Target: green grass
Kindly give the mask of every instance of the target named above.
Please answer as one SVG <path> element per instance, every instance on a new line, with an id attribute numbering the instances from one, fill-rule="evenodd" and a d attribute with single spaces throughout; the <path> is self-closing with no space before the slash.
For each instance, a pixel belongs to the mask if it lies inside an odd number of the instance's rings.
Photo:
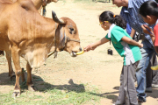
<path id="1" fill-rule="evenodd" d="M 100 96 L 96 94 L 98 94 L 98 89 L 94 86 L 90 86 L 86 84 L 86 85 L 81 84 L 79 85 L 83 85 L 84 89 L 80 89 L 79 90 L 80 86 L 73 87 L 73 89 L 67 89 L 69 88 L 63 89 L 59 89 L 53 88 L 55 89 L 49 89 L 45 91 L 39 92 L 31 92 L 26 90 L 22 91 L 24 92 L 20 95 L 21 96 L 14 99 L 13 97 L 12 99 L 12 92 L 14 91 L 10 91 L 10 92 L 6 94 L 2 93 L 0 93 L 0 105 L 71 105 L 80 105 L 85 103 L 98 104 L 99 104 Z"/>

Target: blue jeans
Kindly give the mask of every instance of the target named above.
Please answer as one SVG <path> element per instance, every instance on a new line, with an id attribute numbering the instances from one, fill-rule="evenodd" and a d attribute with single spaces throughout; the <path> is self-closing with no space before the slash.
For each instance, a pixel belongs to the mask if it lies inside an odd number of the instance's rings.
<path id="1" fill-rule="evenodd" d="M 138 93 L 137 92 L 138 99 L 145 102 L 146 100 L 146 96 L 145 92 L 146 86 L 146 70 L 149 64 L 150 60 L 152 56 L 155 52 L 154 47 L 146 41 L 141 42 L 143 43 L 143 48 L 140 49 L 142 56 L 142 58 L 139 63 L 137 69 L 136 73 L 137 81 L 138 86 L 137 86 L 136 90 Z"/>

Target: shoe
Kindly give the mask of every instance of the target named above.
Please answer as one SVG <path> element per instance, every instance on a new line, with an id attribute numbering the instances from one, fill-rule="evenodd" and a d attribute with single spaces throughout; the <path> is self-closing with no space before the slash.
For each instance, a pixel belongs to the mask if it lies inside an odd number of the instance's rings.
<path id="1" fill-rule="evenodd" d="M 144 101 L 138 99 L 138 103 L 143 103 Z"/>
<path id="2" fill-rule="evenodd" d="M 154 88 L 158 88 L 158 84 L 152 84 L 153 89 Z"/>
<path id="3" fill-rule="evenodd" d="M 151 93 L 152 91 L 152 87 L 147 87 L 149 88 L 146 88 L 145 92 Z"/>
<path id="4" fill-rule="evenodd" d="M 146 102 L 146 100 L 145 99 L 141 99 L 137 98 L 139 104 L 140 103 Z"/>

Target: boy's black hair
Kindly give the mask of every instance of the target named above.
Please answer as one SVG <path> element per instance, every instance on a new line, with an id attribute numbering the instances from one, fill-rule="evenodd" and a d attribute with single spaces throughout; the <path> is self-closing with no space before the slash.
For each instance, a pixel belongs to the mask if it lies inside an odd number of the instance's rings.
<path id="1" fill-rule="evenodd" d="M 118 26 L 119 26 L 124 29 L 126 28 L 126 22 L 120 17 L 122 16 L 117 15 L 113 16 L 115 15 L 110 11 L 105 11 L 102 13 L 101 14 L 99 17 L 99 20 L 103 22 L 104 21 L 108 21 L 108 22 L 116 24 Z"/>
<path id="2" fill-rule="evenodd" d="M 146 17 L 148 15 L 152 15 L 158 17 L 158 6 L 156 2 L 154 1 L 146 1 L 148 2 L 144 2 L 139 9 L 139 14 L 143 16 L 144 17 Z"/>

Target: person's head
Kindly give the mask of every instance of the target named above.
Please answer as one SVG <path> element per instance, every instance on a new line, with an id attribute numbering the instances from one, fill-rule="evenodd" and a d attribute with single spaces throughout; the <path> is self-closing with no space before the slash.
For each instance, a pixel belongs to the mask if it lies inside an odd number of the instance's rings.
<path id="1" fill-rule="evenodd" d="M 152 1 L 148 1 L 144 3 L 143 3 L 139 9 L 139 13 L 142 17 L 144 21 L 145 22 L 151 25 L 156 23 L 156 21 L 158 18 L 158 6 L 156 2 Z"/>
<path id="2" fill-rule="evenodd" d="M 99 19 L 99 21 L 101 25 L 104 30 L 108 30 L 110 28 L 111 24 L 115 24 L 123 28 L 124 30 L 126 27 L 126 22 L 121 18 L 122 17 L 118 15 L 114 15 L 111 11 L 104 11 L 104 12 L 100 14 Z"/>
<path id="3" fill-rule="evenodd" d="M 113 4 L 114 4 L 118 7 L 124 6 L 128 7 L 128 0 L 112 0 Z"/>

